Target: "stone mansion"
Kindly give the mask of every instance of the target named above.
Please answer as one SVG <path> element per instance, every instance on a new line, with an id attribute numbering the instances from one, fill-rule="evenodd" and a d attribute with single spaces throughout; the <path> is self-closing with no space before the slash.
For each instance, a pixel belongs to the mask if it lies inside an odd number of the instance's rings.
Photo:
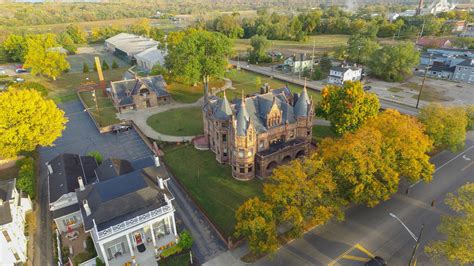
<path id="1" fill-rule="evenodd" d="M 260 93 L 244 96 L 240 99 L 228 100 L 224 91 L 223 98 L 205 93 L 205 102 L 203 110 L 204 133 L 208 140 L 210 149 L 216 154 L 216 161 L 231 164 L 233 177 L 240 180 L 249 180 L 255 177 L 263 178 L 271 174 L 275 167 L 307 154 L 309 150 L 312 134 L 312 123 L 314 112 L 313 100 L 309 97 L 305 86 L 300 94 L 292 94 L 288 87 L 271 90 L 267 83 L 261 89 Z"/>

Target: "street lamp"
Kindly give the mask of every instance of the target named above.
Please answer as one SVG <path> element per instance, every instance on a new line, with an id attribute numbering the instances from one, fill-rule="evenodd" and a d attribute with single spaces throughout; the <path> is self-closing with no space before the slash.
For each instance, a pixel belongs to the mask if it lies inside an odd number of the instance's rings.
<path id="1" fill-rule="evenodd" d="M 390 216 L 394 218 L 401 223 L 403 227 L 407 230 L 410 235 L 415 241 L 416 243 L 413 250 L 411 257 L 410 256 L 409 266 L 411 266 L 415 256 L 417 250 L 419 246 L 420 240 L 423 232 L 424 226 L 424 224 L 422 224 L 420 232 L 418 237 L 415 236 L 415 235 L 396 215 L 392 213 L 389 213 Z"/>

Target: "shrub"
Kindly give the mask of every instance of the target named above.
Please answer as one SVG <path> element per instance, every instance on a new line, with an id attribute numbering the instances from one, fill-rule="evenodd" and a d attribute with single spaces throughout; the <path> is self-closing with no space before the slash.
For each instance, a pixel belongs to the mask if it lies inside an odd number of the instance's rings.
<path id="1" fill-rule="evenodd" d="M 98 256 L 96 259 L 96 265 L 99 266 L 105 266 L 106 265 Z"/>
<path id="2" fill-rule="evenodd" d="M 161 257 L 166 258 L 170 256 L 178 253 L 182 251 L 182 249 L 179 245 L 175 245 L 163 251 L 160 255 Z"/>
<path id="3" fill-rule="evenodd" d="M 97 256 L 97 254 L 93 241 L 94 240 L 90 237 L 92 236 L 88 236 L 86 240 L 86 251 L 91 254 L 94 254 L 92 255 Z"/>
<path id="4" fill-rule="evenodd" d="M 470 130 L 474 130 L 474 105 L 471 105 L 466 107 L 466 110 L 468 121 L 467 129 Z"/>
<path id="5" fill-rule="evenodd" d="M 178 246 L 179 246 L 184 250 L 189 249 L 191 248 L 193 243 L 193 239 L 192 237 L 187 230 L 185 230 L 180 233 L 180 241 L 178 242 Z"/>
<path id="6" fill-rule="evenodd" d="M 16 185 L 17 189 L 23 191 L 29 195 L 32 199 L 34 199 L 36 195 L 36 181 L 35 176 L 34 161 L 32 158 L 28 157 L 17 162 L 17 165 L 19 169 L 18 178 Z"/>
<path id="7" fill-rule="evenodd" d="M 98 151 L 92 151 L 87 154 L 87 155 L 95 158 L 98 164 L 101 164 L 103 160 L 103 158 L 102 154 Z"/>
<path id="8" fill-rule="evenodd" d="M 65 246 L 62 246 L 61 249 L 61 260 L 64 264 L 65 263 L 68 261 L 69 254 L 70 256 L 69 249 L 69 248 Z"/>
<path id="9" fill-rule="evenodd" d="M 85 61 L 83 64 L 83 73 L 88 73 L 90 71 L 89 68 L 89 67 Z"/>
<path id="10" fill-rule="evenodd" d="M 109 68 L 109 66 L 105 60 L 103 60 L 102 63 L 102 70 L 108 70 Z"/>
<path id="11" fill-rule="evenodd" d="M 118 68 L 118 64 L 117 63 L 115 60 L 113 60 L 112 65 L 112 69 L 114 69 Z"/>
<path id="12" fill-rule="evenodd" d="M 312 77 L 313 80 L 321 80 L 323 78 L 323 74 L 321 69 L 318 65 L 318 67 L 315 67 L 314 70 Z"/>

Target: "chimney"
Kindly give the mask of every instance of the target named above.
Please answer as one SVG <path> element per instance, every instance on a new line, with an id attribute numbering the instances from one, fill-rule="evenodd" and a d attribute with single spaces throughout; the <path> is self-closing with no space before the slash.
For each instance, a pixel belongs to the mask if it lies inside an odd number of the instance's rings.
<path id="1" fill-rule="evenodd" d="M 78 178 L 79 187 L 80 191 L 83 191 L 85 188 L 84 184 L 83 179 L 80 175 Z"/>
<path id="2" fill-rule="evenodd" d="M 88 204 L 88 201 L 84 199 L 83 202 L 83 206 L 87 216 L 91 215 L 91 210 Z"/>
<path id="3" fill-rule="evenodd" d="M 155 165 L 156 167 L 160 167 L 160 161 L 159 157 L 155 155 L 154 158 Z"/>
<path id="4" fill-rule="evenodd" d="M 159 176 L 158 181 L 160 189 L 164 189 L 164 182 L 162 178 L 160 177 Z"/>

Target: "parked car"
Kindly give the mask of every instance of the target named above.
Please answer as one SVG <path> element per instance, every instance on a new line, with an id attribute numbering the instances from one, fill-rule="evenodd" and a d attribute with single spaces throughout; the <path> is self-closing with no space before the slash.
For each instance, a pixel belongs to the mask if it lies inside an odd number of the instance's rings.
<path id="1" fill-rule="evenodd" d="M 23 78 L 18 77 L 16 78 L 15 78 L 14 82 L 21 83 L 25 81 Z"/>
<path id="2" fill-rule="evenodd" d="M 6 73 L 6 72 L 5 68 L 0 68 L 0 75 L 5 75 Z"/>
<path id="3" fill-rule="evenodd" d="M 132 129 L 132 126 L 128 125 L 118 125 L 113 127 L 113 132 L 116 134 L 122 132 L 128 131 L 128 130 Z"/>
<path id="4" fill-rule="evenodd" d="M 370 86 L 364 86 L 363 89 L 364 91 L 368 91 L 372 89 L 372 87 Z"/>
<path id="5" fill-rule="evenodd" d="M 382 258 L 378 256 L 376 256 L 370 260 L 366 263 L 365 262 L 365 266 L 386 266 L 387 264 L 387 262 Z"/>
<path id="6" fill-rule="evenodd" d="M 18 68 L 14 71 L 17 73 L 27 73 L 28 71 L 26 69 L 20 68 Z"/>

